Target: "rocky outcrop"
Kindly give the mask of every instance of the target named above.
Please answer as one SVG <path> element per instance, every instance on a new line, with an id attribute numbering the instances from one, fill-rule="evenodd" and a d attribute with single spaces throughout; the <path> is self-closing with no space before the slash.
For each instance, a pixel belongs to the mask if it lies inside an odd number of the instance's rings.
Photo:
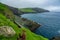
<path id="1" fill-rule="evenodd" d="M 27 18 L 23 18 L 16 16 L 15 17 L 15 21 L 22 25 L 22 26 L 26 27 L 32 31 L 36 30 L 37 28 L 41 26 L 41 25 L 31 20 L 25 19 Z"/>
<path id="2" fill-rule="evenodd" d="M 41 26 L 41 25 L 31 20 L 25 19 L 26 18 L 21 18 L 23 22 L 23 25 L 27 27 L 32 31 L 36 30 L 37 28 Z"/>
<path id="3" fill-rule="evenodd" d="M 54 37 L 50 40 L 60 40 L 60 36 L 55 36 L 57 37 Z"/>
<path id="4" fill-rule="evenodd" d="M 15 35 L 16 33 L 12 27 L 6 26 L 1 26 L 0 29 L 0 35 L 2 35 L 6 37 L 11 37 Z"/>

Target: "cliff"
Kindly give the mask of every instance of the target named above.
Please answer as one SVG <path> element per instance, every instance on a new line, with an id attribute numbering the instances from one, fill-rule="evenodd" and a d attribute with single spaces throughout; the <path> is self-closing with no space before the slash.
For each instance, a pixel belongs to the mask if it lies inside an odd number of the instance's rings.
<path id="1" fill-rule="evenodd" d="M 25 26 L 22 26 L 23 28 L 20 28 L 18 27 L 18 24 L 15 23 L 14 22 L 16 18 L 14 17 L 19 16 L 16 14 L 15 13 L 18 13 L 14 11 L 15 10 L 15 8 L 8 7 L 7 5 L 0 3 L 0 28 L 2 28 L 0 29 L 0 32 L 2 32 L 3 31 L 3 33 L 0 34 L 3 34 L 4 33 L 4 35 L 0 35 L 0 40 L 18 40 L 18 38 L 21 40 L 21 34 L 23 34 L 23 30 L 25 30 L 26 36 L 25 36 L 26 37 L 25 40 L 48 40 L 48 38 L 46 38 L 40 35 L 38 35 L 30 31 L 29 29 L 25 28 Z M 13 33 L 11 33 L 12 31 L 11 29 L 13 29 L 16 32 L 16 34 L 12 36 L 11 36 Z M 7 34 L 10 34 L 8 35 L 9 37 L 6 37 L 4 36 L 5 34 L 6 33 L 6 36 Z M 19 20 L 19 22 L 21 22 L 21 20 L 18 19 L 17 20 Z M 23 19 L 23 24 L 25 19 Z M 6 33 L 6 32 L 9 32 L 9 33 Z M 13 11 L 12 9 L 14 9 Z M 28 21 L 27 19 L 26 21 Z M 34 25 L 35 23 L 33 23 Z M 19 38 L 20 35 L 20 38 Z M 3 27 L 3 26 L 5 26 Z M 3 29 L 1 30 L 1 29 Z M 6 29 L 4 30 L 4 29 Z M 11 8 L 11 9 L 10 8 Z M 15 12 L 15 13 L 14 12 Z M 16 16 L 15 15 L 16 15 Z M 22 18 L 21 19 L 22 19 Z M 7 27 L 8 26 L 8 27 Z M 8 29 L 9 28 L 9 29 Z M 8 30 L 7 30 L 8 29 Z M 6 30 L 7 30 L 7 31 Z M 11 32 L 10 31 L 11 31 Z M 11 36 L 11 37 L 10 37 Z"/>

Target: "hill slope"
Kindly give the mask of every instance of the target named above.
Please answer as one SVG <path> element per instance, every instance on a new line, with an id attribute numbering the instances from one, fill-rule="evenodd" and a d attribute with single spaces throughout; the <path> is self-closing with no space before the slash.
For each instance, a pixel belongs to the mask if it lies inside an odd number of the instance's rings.
<path id="1" fill-rule="evenodd" d="M 1 13 L 0 14 L 0 27 L 3 26 L 10 26 L 15 30 L 16 34 L 15 36 L 8 38 L 0 36 L 0 40 L 16 40 L 20 31 L 19 30 L 18 26 L 8 19 Z M 18 29 L 18 30 L 17 31 L 17 29 Z"/>
<path id="2" fill-rule="evenodd" d="M 7 26 L 5 25 L 10 26 L 15 30 L 16 34 L 15 36 L 6 38 L 7 37 L 1 37 L 0 35 L 0 39 L 3 40 L 17 40 L 17 38 L 19 35 L 19 33 L 22 34 L 22 30 L 25 30 L 26 32 L 26 40 L 48 40 L 48 39 L 41 36 L 39 36 L 33 33 L 29 30 L 26 28 L 17 28 L 19 27 L 4 16 L 4 15 L 0 13 L 0 26 Z M 17 31 L 17 29 L 18 29 L 18 30 Z"/>
<path id="3" fill-rule="evenodd" d="M 14 20 L 14 13 L 5 5 L 1 3 L 0 4 L 0 26 L 10 26 L 15 30 L 16 34 L 15 36 L 11 37 L 5 37 L 0 35 L 0 40 L 17 40 L 17 39 L 20 33 L 21 34 L 22 34 L 22 30 L 25 30 L 26 32 L 26 40 L 47 40 L 49 39 L 42 37 L 40 34 L 39 36 L 31 32 L 29 29 L 25 28 L 20 28 L 12 21 L 10 20 Z"/>
<path id="4" fill-rule="evenodd" d="M 40 8 L 22 8 L 19 10 L 23 13 L 40 13 L 44 12 L 48 12 L 50 11 Z"/>
<path id="5" fill-rule="evenodd" d="M 14 16 L 12 11 L 5 5 L 1 3 L 0 4 L 0 13 L 2 13 L 7 17 L 12 20 L 14 19 Z"/>

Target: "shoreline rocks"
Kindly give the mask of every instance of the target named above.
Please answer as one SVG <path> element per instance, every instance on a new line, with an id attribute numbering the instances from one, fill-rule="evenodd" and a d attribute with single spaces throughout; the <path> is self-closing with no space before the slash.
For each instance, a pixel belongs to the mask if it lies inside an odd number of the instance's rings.
<path id="1" fill-rule="evenodd" d="M 23 26 L 31 30 L 32 31 L 36 30 L 37 28 L 41 26 L 41 25 L 31 20 L 28 20 L 28 19 L 16 16 L 15 17 L 15 21 L 16 21 L 22 25 Z"/>

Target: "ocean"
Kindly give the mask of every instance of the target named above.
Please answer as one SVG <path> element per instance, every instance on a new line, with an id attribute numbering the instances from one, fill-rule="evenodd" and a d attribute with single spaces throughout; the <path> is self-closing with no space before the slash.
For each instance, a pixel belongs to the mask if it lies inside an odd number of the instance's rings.
<path id="1" fill-rule="evenodd" d="M 51 38 L 56 36 L 60 36 L 60 12 L 47 12 L 43 13 L 37 13 L 33 14 L 35 13 L 28 14 L 24 14 L 20 16 L 23 17 L 36 22 L 42 25 L 34 31 L 35 33 L 39 35 L 43 35 L 44 37 Z"/>

